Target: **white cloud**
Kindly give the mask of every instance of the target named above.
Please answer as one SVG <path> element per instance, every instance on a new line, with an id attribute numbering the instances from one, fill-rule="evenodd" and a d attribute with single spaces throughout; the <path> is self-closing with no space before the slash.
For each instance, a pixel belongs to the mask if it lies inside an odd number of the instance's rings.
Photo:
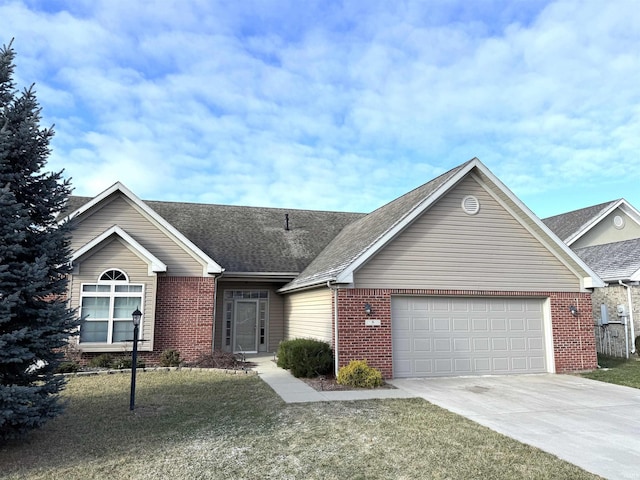
<path id="1" fill-rule="evenodd" d="M 632 0 L 613 3 L 563 0 L 545 5 L 538 2 L 442 2 L 251 2 L 135 2 L 115 1 L 57 2 L 68 11 L 51 12 L 38 2 L 12 2 L 0 7 L 0 13 L 15 38 L 19 84 L 36 82 L 45 122 L 57 124 L 51 168 L 67 167 L 79 194 L 93 194 L 119 178 L 143 198 L 187 200 L 368 211 L 476 155 L 519 195 L 542 203 L 544 191 L 556 192 L 565 187 L 581 192 L 588 206 L 595 184 L 606 197 L 592 203 L 635 194 L 622 192 L 621 173 L 638 178 L 639 93 L 637 84 L 640 11 Z M 545 208 L 547 214 L 560 212 L 557 200 Z"/>

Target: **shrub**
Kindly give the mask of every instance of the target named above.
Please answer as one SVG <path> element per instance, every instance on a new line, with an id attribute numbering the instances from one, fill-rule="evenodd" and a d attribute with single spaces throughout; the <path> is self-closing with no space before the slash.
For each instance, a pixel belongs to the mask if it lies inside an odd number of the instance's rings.
<path id="1" fill-rule="evenodd" d="M 111 368 L 113 361 L 112 355 L 105 353 L 92 358 L 88 363 L 88 366 L 94 368 Z"/>
<path id="2" fill-rule="evenodd" d="M 159 362 L 162 367 L 176 367 L 180 366 L 181 361 L 180 360 L 180 354 L 177 350 L 173 349 L 169 349 L 163 351 L 160 357 Z"/>
<path id="3" fill-rule="evenodd" d="M 133 363 L 131 357 L 118 357 L 113 360 L 111 364 L 111 368 L 116 369 L 128 369 L 132 368 Z M 136 362 L 137 368 L 145 368 L 146 364 L 143 359 L 137 358 Z"/>
<path id="4" fill-rule="evenodd" d="M 239 362 L 235 355 L 230 352 L 225 352 L 221 350 L 215 350 L 211 352 L 199 355 L 194 361 L 189 364 L 191 366 L 201 368 L 238 369 L 244 365 L 242 362 Z"/>
<path id="5" fill-rule="evenodd" d="M 331 372 L 333 364 L 333 355 L 330 345 L 326 342 L 313 339 L 295 339 L 287 341 L 281 342 L 278 351 L 278 358 L 277 365 L 282 368 L 289 369 L 295 377 L 313 377 L 326 374 Z"/>
<path id="6" fill-rule="evenodd" d="M 55 371 L 57 373 L 74 373 L 79 371 L 80 370 L 80 366 L 77 362 L 71 361 L 62 361 L 57 367 Z"/>
<path id="7" fill-rule="evenodd" d="M 337 382 L 338 384 L 362 388 L 374 388 L 382 385 L 383 383 L 381 372 L 367 364 L 366 360 L 353 360 L 346 366 L 340 368 L 338 373 Z"/>

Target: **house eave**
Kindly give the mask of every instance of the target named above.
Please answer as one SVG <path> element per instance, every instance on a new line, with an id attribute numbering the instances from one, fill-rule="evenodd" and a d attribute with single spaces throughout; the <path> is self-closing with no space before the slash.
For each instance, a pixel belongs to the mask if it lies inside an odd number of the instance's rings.
<path id="1" fill-rule="evenodd" d="M 289 282 L 294 279 L 299 275 L 299 272 L 241 272 L 225 271 L 223 275 L 224 280 L 253 281 L 270 281 Z"/>

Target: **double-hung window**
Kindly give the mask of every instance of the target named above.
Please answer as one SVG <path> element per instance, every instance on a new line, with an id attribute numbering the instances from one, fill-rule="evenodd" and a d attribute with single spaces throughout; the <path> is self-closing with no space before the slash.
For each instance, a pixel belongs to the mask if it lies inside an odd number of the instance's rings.
<path id="1" fill-rule="evenodd" d="M 125 272 L 115 269 L 111 269 L 100 275 L 97 283 L 86 283 L 81 285 L 81 293 L 80 314 L 82 319 L 80 331 L 80 343 L 104 343 L 108 344 L 121 342 L 133 339 L 132 312 L 137 309 L 143 310 L 144 291 L 143 284 L 131 284 Z"/>

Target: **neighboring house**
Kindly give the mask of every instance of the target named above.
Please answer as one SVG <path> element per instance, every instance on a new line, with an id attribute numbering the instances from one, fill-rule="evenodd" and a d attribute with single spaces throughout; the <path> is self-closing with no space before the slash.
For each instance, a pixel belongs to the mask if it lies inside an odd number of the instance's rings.
<path id="1" fill-rule="evenodd" d="M 573 371 L 596 368 L 590 291 L 605 284 L 477 159 L 472 159 L 367 215 L 348 213 L 143 201 L 118 182 L 94 198 L 71 197 L 68 207 L 69 217 L 76 225 L 72 240 L 74 271 L 69 293 L 72 304 L 84 318 L 78 346 L 86 355 L 130 349 L 131 313 L 137 306 L 143 313 L 141 354 L 153 363 L 164 349 L 175 348 L 188 360 L 215 348 L 235 352 L 274 352 L 281 340 L 308 336 L 332 343 L 340 367 L 355 359 L 365 359 L 386 377 L 439 376 Z"/>
<path id="2" fill-rule="evenodd" d="M 640 332 L 640 321 L 638 313 L 640 309 L 640 213 L 623 198 L 544 219 L 543 222 L 553 231 L 588 265 L 595 271 L 606 284 L 604 288 L 596 288 L 592 296 L 597 350 L 602 353 L 618 356 L 628 356 L 635 351 L 636 332 Z"/>

